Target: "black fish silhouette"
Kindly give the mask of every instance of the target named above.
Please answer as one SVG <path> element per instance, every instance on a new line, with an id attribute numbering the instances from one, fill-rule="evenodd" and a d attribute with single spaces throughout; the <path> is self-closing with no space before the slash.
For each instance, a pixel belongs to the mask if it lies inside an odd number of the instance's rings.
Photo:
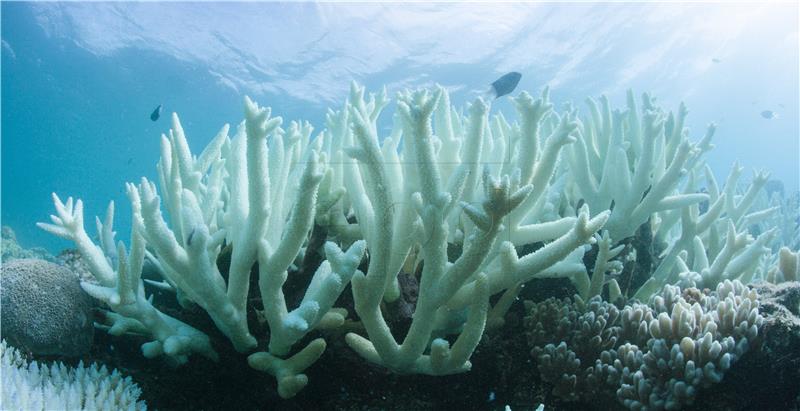
<path id="1" fill-rule="evenodd" d="M 521 74 L 517 72 L 509 72 L 498 79 L 491 84 L 490 94 L 492 94 L 495 99 L 511 93 L 517 86 L 521 78 Z"/>
<path id="2" fill-rule="evenodd" d="M 150 117 L 151 120 L 155 122 L 156 121 L 159 119 L 162 111 L 162 106 L 160 103 L 151 114 Z"/>

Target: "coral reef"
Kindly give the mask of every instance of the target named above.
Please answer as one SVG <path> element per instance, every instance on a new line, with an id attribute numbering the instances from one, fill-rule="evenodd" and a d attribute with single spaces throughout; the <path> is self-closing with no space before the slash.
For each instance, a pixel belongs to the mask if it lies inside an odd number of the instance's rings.
<path id="1" fill-rule="evenodd" d="M 27 352 L 42 355 L 60 355 L 74 357 L 87 353 L 91 345 L 94 333 L 92 317 L 92 299 L 81 289 L 77 276 L 64 267 L 40 259 L 16 259 L 2 264 L 0 268 L 0 300 L 2 304 L 2 334 L 9 343 Z"/>
<path id="2" fill-rule="evenodd" d="M 778 285 L 762 282 L 752 286 L 758 292 L 760 304 L 759 311 L 764 317 L 764 323 L 759 333 L 760 344 L 741 359 L 727 374 L 722 384 L 717 384 L 699 395 L 695 404 L 696 409 L 732 409 L 800 409 L 800 384 L 795 383 L 800 380 L 800 282 L 785 282 Z M 757 383 L 762 381 L 769 381 L 769 383 Z"/>
<path id="3" fill-rule="evenodd" d="M 554 394 L 567 399 L 588 399 L 609 391 L 615 392 L 618 400 L 629 409 L 678 409 L 692 403 L 699 389 L 721 381 L 724 373 L 754 345 L 763 319 L 758 310 L 759 304 L 757 293 L 738 282 L 725 281 L 718 285 L 715 292 L 707 293 L 691 288 L 682 291 L 679 287 L 667 286 L 646 305 L 635 303 L 619 309 L 597 297 L 585 302 L 577 296 L 572 300 L 547 300 L 541 303 L 529 303 L 525 321 L 529 337 L 542 379 L 554 385 Z"/>
<path id="4" fill-rule="evenodd" d="M 736 164 L 721 189 L 704 158 L 716 129 L 712 123 L 699 141 L 693 143 L 684 124 L 689 111 L 681 104 L 676 112 L 665 111 L 646 93 L 638 104 L 631 91 L 625 110 L 612 110 L 607 99 L 589 100 L 589 115 L 581 117 L 571 105 L 557 112 L 546 88 L 536 98 L 524 91 L 513 99 L 517 121 L 510 121 L 501 113 L 490 117 L 490 105 L 478 97 L 462 111 L 452 106 L 445 88 L 398 92 L 391 132 L 382 136 L 377 125 L 384 109 L 393 101 L 384 90 L 370 94 L 354 82 L 342 109 L 328 111 L 325 129 L 312 138 L 312 125 L 297 120 L 284 127 L 283 119 L 245 97 L 244 118 L 231 138 L 226 124 L 199 155 L 192 154 L 177 114 L 172 116 L 172 129 L 162 137 L 157 183 L 146 179 L 127 186 L 133 221 L 129 244 L 115 243 L 113 202 L 97 224 L 98 239 L 95 243 L 84 230 L 83 202 L 53 195 L 56 212 L 42 229 L 73 241 L 93 279 L 85 278 L 81 286 L 107 308 L 103 325 L 113 336 L 133 334 L 147 338 L 140 348 L 146 358 L 164 357 L 170 363 L 185 364 L 194 353 L 216 361 L 232 361 L 220 345 L 246 355 L 248 366 L 276 377 L 278 396 L 295 397 L 309 382 L 310 366 L 325 354 L 327 334 L 343 340 L 355 355 L 398 374 L 451 375 L 471 370 L 471 360 L 487 330 L 501 329 L 525 285 L 535 280 L 562 279 L 578 296 L 571 301 L 548 301 L 530 312 L 530 318 L 548 318 L 528 327 L 544 378 L 556 385 L 556 393 L 568 398 L 610 389 L 628 408 L 673 408 L 692 402 L 698 389 L 716 381 L 750 346 L 761 322 L 756 295 L 740 284 L 761 280 L 779 281 L 797 278 L 797 213 L 788 202 L 763 193 L 769 175 L 758 170 L 749 184 L 740 184 L 742 169 Z M 164 306 L 151 295 L 170 296 L 190 316 Z M 602 301 L 631 302 L 624 309 Z"/>
<path id="5" fill-rule="evenodd" d="M 689 142 L 683 126 L 688 111 L 682 103 L 677 113 L 665 113 L 655 104 L 655 100 L 647 93 L 642 96 L 641 110 L 638 108 L 633 93 L 628 91 L 626 111 L 612 110 L 606 97 L 600 97 L 600 104 L 592 98 L 587 100 L 590 114 L 583 126 L 580 139 L 571 147 L 569 159 L 571 167 L 575 174 L 574 179 L 577 195 L 591 205 L 605 209 L 615 204 L 605 228 L 612 238 L 619 240 L 632 236 L 638 227 L 648 221 L 652 214 L 680 209 L 708 199 L 707 195 L 699 193 L 672 194 L 682 178 L 682 170 L 691 169 L 703 151 L 707 150 L 716 127 L 711 124 L 701 142 L 695 145 Z"/>
<path id="6" fill-rule="evenodd" d="M 77 275 L 81 282 L 90 282 L 97 283 L 88 266 L 83 259 L 79 251 L 72 249 L 67 249 L 60 252 L 56 258 L 59 264 L 62 265 Z"/>
<path id="7" fill-rule="evenodd" d="M 524 92 L 514 100 L 526 133 L 518 136 L 497 131 L 493 138 L 511 143 L 505 149 L 491 154 L 502 158 L 507 155 L 515 160 L 508 171 L 484 166 L 481 183 L 477 178 L 480 149 L 492 141 L 485 133 L 488 107 L 479 99 L 470 107 L 463 134 L 454 133 L 447 92 L 441 88 L 399 94 L 395 126 L 397 133 L 379 145 L 375 122 L 387 100 L 384 93 L 365 99 L 363 89 L 353 85 L 347 110 L 329 115 L 329 123 L 341 124 L 350 118 L 353 130 L 342 135 L 347 154 L 359 163 L 342 164 L 344 175 L 349 178 L 348 199 L 352 202 L 358 226 L 371 253 L 366 275 L 356 274 L 353 281 L 355 307 L 369 338 L 353 333 L 347 335 L 347 343 L 363 357 L 398 372 L 441 375 L 465 371 L 471 366 L 468 360 L 481 338 L 490 311 L 489 296 L 509 290 L 549 269 L 588 242 L 607 219 L 607 212 L 590 219 L 588 207 L 583 207 L 576 218 L 562 219 L 560 228 L 548 233 L 538 232 L 539 239 L 556 240 L 532 254 L 519 258 L 515 246 L 531 243 L 530 232 L 536 232 L 535 224 L 520 226 L 521 219 L 532 212 L 552 176 L 555 158 L 562 147 L 575 139 L 571 136 L 576 126 L 570 115 L 565 116 L 552 130 L 542 153 L 537 153 L 538 133 L 543 116 L 551 109 L 546 92 L 538 101 Z M 396 341 L 380 311 L 381 300 L 397 299 L 397 275 L 410 255 L 416 255 L 414 265 L 421 264 L 419 296 L 409 330 L 401 343 Z M 461 244 L 463 252 L 452 261 L 448 261 L 448 244 Z M 459 334 L 453 343 L 435 335 L 453 333 Z M 439 115 L 438 137 L 433 135 L 434 111 Z M 497 241 L 502 235 L 512 241 Z"/>
<path id="8" fill-rule="evenodd" d="M 38 259 L 54 262 L 57 260 L 46 250 L 39 247 L 35 247 L 30 249 L 26 249 L 19 245 L 15 233 L 11 227 L 7 226 L 2 226 L 2 230 L 0 236 L 0 261 L 10 261 L 14 259 Z"/>
<path id="9" fill-rule="evenodd" d="M 137 385 L 128 377 L 123 377 L 116 369 L 111 372 L 104 366 L 99 367 L 95 364 L 89 367 L 84 367 L 82 361 L 75 369 L 60 363 L 49 365 L 26 360 L 20 352 L 2 341 L 0 347 L 0 409 L 9 410 L 14 409 L 31 411 L 60 410 L 88 411 L 101 409 L 112 410 L 145 411 L 147 407 L 143 401 L 138 401 L 141 392 Z"/>

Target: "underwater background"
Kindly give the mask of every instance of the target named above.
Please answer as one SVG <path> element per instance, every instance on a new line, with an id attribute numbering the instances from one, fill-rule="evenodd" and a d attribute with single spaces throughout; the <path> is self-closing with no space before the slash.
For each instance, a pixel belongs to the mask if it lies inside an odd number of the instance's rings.
<path id="1" fill-rule="evenodd" d="M 0 2 L 1 56 L 0 182 L 2 341 L 0 345 L 0 409 L 27 409 L 502 410 L 583 409 L 799 410 L 800 404 L 800 5 L 796 1 L 726 2 Z M 494 98 L 489 85 L 522 73 L 511 94 Z M 604 97 L 620 112 L 592 113 Z M 369 166 L 398 164 L 405 164 L 382 175 Z M 291 124 L 294 119 L 311 122 L 313 134 Z M 74 223 L 82 210 L 87 237 Z M 262 107 L 284 120 L 277 128 Z M 480 179 L 472 155 L 486 166 Z M 336 161 L 345 153 L 359 164 Z M 706 163 L 717 179 L 702 175 Z M 690 113 L 681 125 L 683 103 Z M 435 187 L 440 174 L 448 187 Z"/>
<path id="2" fill-rule="evenodd" d="M 691 112 L 686 122 L 696 140 L 710 122 L 718 123 L 715 146 L 706 159 L 722 181 L 736 159 L 745 169 L 745 180 L 753 168 L 763 168 L 783 183 L 787 193 L 796 192 L 800 183 L 800 153 L 798 107 L 798 19 L 796 2 L 724 3 L 486 3 L 450 4 L 392 3 L 140 3 L 2 3 L 2 222 L 13 227 L 22 246 L 43 246 L 55 253 L 69 244 L 35 227 L 52 212 L 50 192 L 83 198 L 87 216 L 102 215 L 110 199 L 117 204 L 117 231 L 127 239 L 130 214 L 123 183 L 154 176 L 161 135 L 169 129 L 169 112 L 180 114 L 191 147 L 204 147 L 224 123 L 237 124 L 241 118 L 241 96 L 247 94 L 287 120 L 305 119 L 321 130 L 326 109 L 345 98 L 352 79 L 374 90 L 386 84 L 390 95 L 406 87 L 446 86 L 456 107 L 475 97 L 500 75 L 512 70 L 524 74 L 518 88 L 536 94 L 548 84 L 556 107 L 569 100 L 585 113 L 584 98 L 606 94 L 614 107 L 624 103 L 626 89 L 653 94 L 664 107 L 674 108 L 683 100 Z M 493 111 L 514 112 L 507 98 L 495 103 Z M 164 111 L 160 121 L 152 122 L 148 115 L 161 103 Z M 760 115 L 768 109 L 778 115 L 770 120 Z"/>

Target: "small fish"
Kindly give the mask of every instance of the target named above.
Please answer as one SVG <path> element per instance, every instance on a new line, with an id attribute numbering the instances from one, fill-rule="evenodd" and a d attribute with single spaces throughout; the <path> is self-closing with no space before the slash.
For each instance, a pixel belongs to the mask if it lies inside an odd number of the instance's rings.
<path id="1" fill-rule="evenodd" d="M 162 111 L 162 106 L 160 103 L 151 114 L 150 117 L 151 120 L 155 122 L 156 121 L 159 119 Z"/>
<path id="2" fill-rule="evenodd" d="M 498 98 L 511 93 L 517 86 L 521 78 L 521 74 L 517 72 L 509 72 L 498 79 L 491 84 L 491 88 L 489 91 L 489 96 L 494 99 Z"/>
<path id="3" fill-rule="evenodd" d="M 779 117 L 778 114 L 771 110 L 765 110 L 760 113 L 760 115 L 765 119 L 776 119 Z"/>
<path id="4" fill-rule="evenodd" d="M 718 58 L 713 58 L 710 60 L 714 63 L 719 63 L 722 61 Z"/>

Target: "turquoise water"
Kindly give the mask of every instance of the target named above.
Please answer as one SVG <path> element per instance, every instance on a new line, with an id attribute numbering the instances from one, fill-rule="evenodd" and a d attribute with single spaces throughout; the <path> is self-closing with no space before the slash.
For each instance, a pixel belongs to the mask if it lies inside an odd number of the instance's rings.
<path id="1" fill-rule="evenodd" d="M 108 200 L 115 200 L 118 237 L 127 241 L 130 213 L 123 183 L 144 177 L 155 178 L 160 134 L 169 130 L 169 113 L 178 111 L 194 151 L 206 145 L 224 123 L 236 124 L 242 119 L 241 98 L 246 93 L 287 120 L 307 119 L 320 130 L 327 106 L 340 107 L 352 79 L 374 90 L 385 84 L 390 92 L 439 83 L 449 88 L 456 106 L 475 96 L 499 75 L 512 70 L 524 74 L 517 90 L 536 92 L 550 84 L 554 102 L 574 101 L 581 106 L 585 97 L 607 93 L 615 107 L 623 105 L 626 88 L 654 93 L 665 107 L 675 108 L 682 99 L 690 109 L 688 123 L 693 141 L 701 137 L 707 123 L 717 121 L 716 148 L 706 156 L 721 183 L 737 158 L 749 177 L 751 168 L 766 168 L 791 191 L 798 190 L 798 32 L 796 3 L 726 6 L 719 4 L 481 4 L 451 5 L 180 3 L 2 3 L 2 224 L 12 226 L 23 246 L 45 246 L 54 252 L 71 245 L 34 227 L 53 211 L 50 192 L 84 199 L 88 231 L 93 232 L 90 217 L 104 212 Z M 150 121 L 149 114 L 160 103 L 166 112 L 158 122 Z M 509 100 L 499 100 L 492 110 L 512 111 Z M 772 109 L 779 118 L 765 119 L 759 113 Z"/>

